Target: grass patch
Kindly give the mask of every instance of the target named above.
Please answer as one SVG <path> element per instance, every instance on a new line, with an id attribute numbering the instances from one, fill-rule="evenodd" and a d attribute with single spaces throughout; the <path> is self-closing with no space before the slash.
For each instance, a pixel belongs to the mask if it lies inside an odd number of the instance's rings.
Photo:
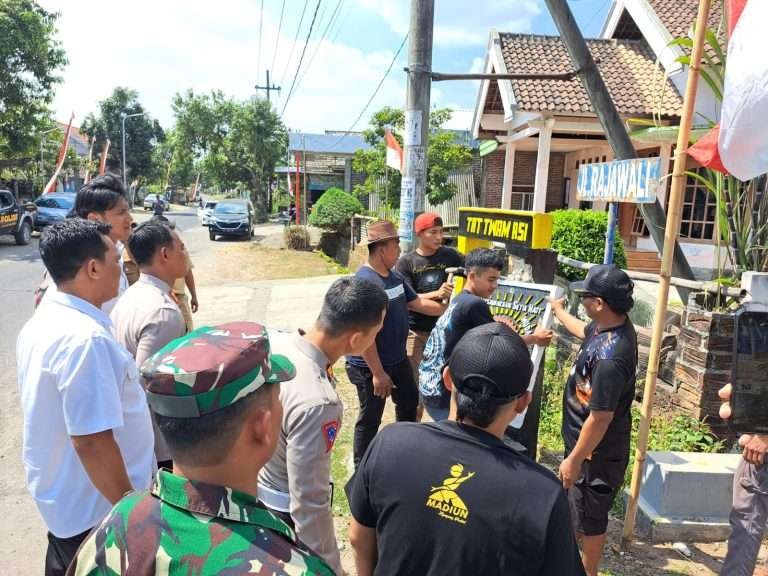
<path id="1" fill-rule="evenodd" d="M 348 268 L 340 264 L 330 256 L 321 250 L 317 251 L 321 258 L 334 268 L 337 274 L 342 274 L 347 275 L 351 273 Z"/>
<path id="2" fill-rule="evenodd" d="M 334 374 L 337 380 L 337 391 L 341 398 L 344 405 L 344 415 L 341 430 L 335 442 L 331 455 L 331 479 L 334 485 L 333 508 L 333 516 L 349 519 L 350 512 L 349 505 L 344 488 L 352 473 L 351 467 L 353 444 L 353 435 L 355 416 L 355 408 L 357 401 L 353 386 L 349 381 L 344 366 L 344 361 L 339 361 L 334 368 Z"/>
<path id="3" fill-rule="evenodd" d="M 249 243 L 216 242 L 215 262 L 212 266 L 200 267 L 194 271 L 197 276 L 203 276 L 199 283 L 219 284 L 229 282 L 242 282 L 314 277 L 337 274 L 336 268 L 327 262 L 318 254 L 313 252 L 268 248 Z"/>

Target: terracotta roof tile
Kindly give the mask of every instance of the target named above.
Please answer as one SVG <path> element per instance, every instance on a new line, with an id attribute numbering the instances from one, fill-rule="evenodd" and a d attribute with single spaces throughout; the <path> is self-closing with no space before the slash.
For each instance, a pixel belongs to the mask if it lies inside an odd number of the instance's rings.
<path id="1" fill-rule="evenodd" d="M 678 116 L 682 105 L 682 99 L 673 84 L 666 79 L 651 50 L 644 41 L 589 39 L 587 43 L 620 114 L 631 116 L 649 116 L 660 113 L 665 116 Z M 500 33 L 501 47 L 508 73 L 543 74 L 565 73 L 574 69 L 564 45 L 559 37 Z M 588 96 L 578 77 L 569 81 L 547 80 L 511 80 L 518 110 L 570 113 L 593 113 Z"/>
<path id="2" fill-rule="evenodd" d="M 696 19 L 698 6 L 698 2 L 694 0 L 646 0 L 673 38 L 687 37 Z M 721 31 L 721 24 L 723 12 L 722 0 L 712 0 L 708 21 L 708 27 L 715 31 Z M 722 31 L 720 35 L 721 41 L 724 37 Z"/>

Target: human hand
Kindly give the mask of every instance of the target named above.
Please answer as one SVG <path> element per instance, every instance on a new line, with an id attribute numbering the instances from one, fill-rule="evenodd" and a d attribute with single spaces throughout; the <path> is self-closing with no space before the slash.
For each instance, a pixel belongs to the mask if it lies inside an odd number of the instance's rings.
<path id="1" fill-rule="evenodd" d="M 564 488 L 566 489 L 570 489 L 578 478 L 581 472 L 581 462 L 575 462 L 570 456 L 561 462 L 559 469 L 559 475 Z"/>
<path id="2" fill-rule="evenodd" d="M 385 399 L 391 395 L 392 388 L 395 386 L 390 376 L 385 372 L 378 374 L 373 374 L 372 380 L 373 384 L 373 392 L 375 396 Z"/>
<path id="3" fill-rule="evenodd" d="M 765 456 L 768 451 L 768 435 L 756 434 L 745 434 L 740 437 L 739 444 L 743 448 L 742 457 L 748 462 L 755 465 L 762 465 L 765 461 Z"/>
<path id="4" fill-rule="evenodd" d="M 552 340 L 553 334 L 552 330 L 540 328 L 536 328 L 532 335 L 534 340 L 534 344 L 541 346 L 548 346 Z"/>
<path id="5" fill-rule="evenodd" d="M 718 392 L 718 396 L 724 401 L 721 405 L 719 410 L 719 414 L 722 419 L 727 420 L 731 417 L 731 411 L 730 400 L 732 393 L 732 386 L 730 383 L 722 387 Z"/>
<path id="6" fill-rule="evenodd" d="M 197 312 L 199 308 L 198 301 L 196 295 L 193 295 L 190 300 L 190 304 L 191 310 L 193 313 Z"/>
<path id="7" fill-rule="evenodd" d="M 439 289 L 435 292 L 436 300 L 444 300 L 449 299 L 454 289 L 454 283 L 444 282 Z"/>
<path id="8" fill-rule="evenodd" d="M 549 297 L 547 300 L 551 307 L 553 312 L 564 311 L 567 300 L 568 299 L 564 296 L 557 298 Z"/>

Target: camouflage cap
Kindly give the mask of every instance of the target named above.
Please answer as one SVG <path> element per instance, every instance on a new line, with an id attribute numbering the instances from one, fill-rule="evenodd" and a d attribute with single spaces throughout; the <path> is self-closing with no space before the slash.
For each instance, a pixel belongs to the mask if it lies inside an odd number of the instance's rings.
<path id="1" fill-rule="evenodd" d="M 150 407 L 157 414 L 179 418 L 195 418 L 224 408 L 253 392 L 266 383 L 276 383 L 292 379 L 295 375 L 295 367 L 285 356 L 271 354 L 268 333 L 264 326 L 249 322 L 233 322 L 225 324 L 201 327 L 171 342 L 145 361 L 141 368 Z"/>

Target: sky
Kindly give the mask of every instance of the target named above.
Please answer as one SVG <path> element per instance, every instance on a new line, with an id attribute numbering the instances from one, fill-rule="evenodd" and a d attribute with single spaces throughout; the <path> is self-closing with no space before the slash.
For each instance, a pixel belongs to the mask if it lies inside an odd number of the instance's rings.
<path id="1" fill-rule="evenodd" d="M 295 0 L 133 0 L 129 3 L 112 0 L 38 0 L 46 9 L 59 13 L 58 34 L 69 60 L 53 104 L 57 119 L 64 122 L 74 110 L 76 125 L 119 85 L 135 89 L 144 108 L 166 128 L 173 127 L 172 98 L 177 92 L 221 90 L 228 95 L 242 100 L 256 95 L 255 85 L 266 85 L 266 71 L 270 69 L 271 81 L 282 89 L 270 96 L 289 130 L 316 132 L 364 129 L 372 113 L 386 105 L 404 107 L 408 43 L 394 59 L 408 29 L 410 0 L 318 0 Z M 432 70 L 443 72 L 481 72 L 491 27 L 503 32 L 557 34 L 543 0 L 436 0 Z M 450 107 L 456 111 L 449 127 L 468 130 L 477 96 L 477 82 L 459 81 L 432 84 L 432 107 Z M 613 0 L 568 0 L 584 35 L 597 37 Z M 316 18 L 298 76 L 297 69 L 314 14 Z M 391 71 L 366 110 L 362 113 L 391 64 Z"/>

